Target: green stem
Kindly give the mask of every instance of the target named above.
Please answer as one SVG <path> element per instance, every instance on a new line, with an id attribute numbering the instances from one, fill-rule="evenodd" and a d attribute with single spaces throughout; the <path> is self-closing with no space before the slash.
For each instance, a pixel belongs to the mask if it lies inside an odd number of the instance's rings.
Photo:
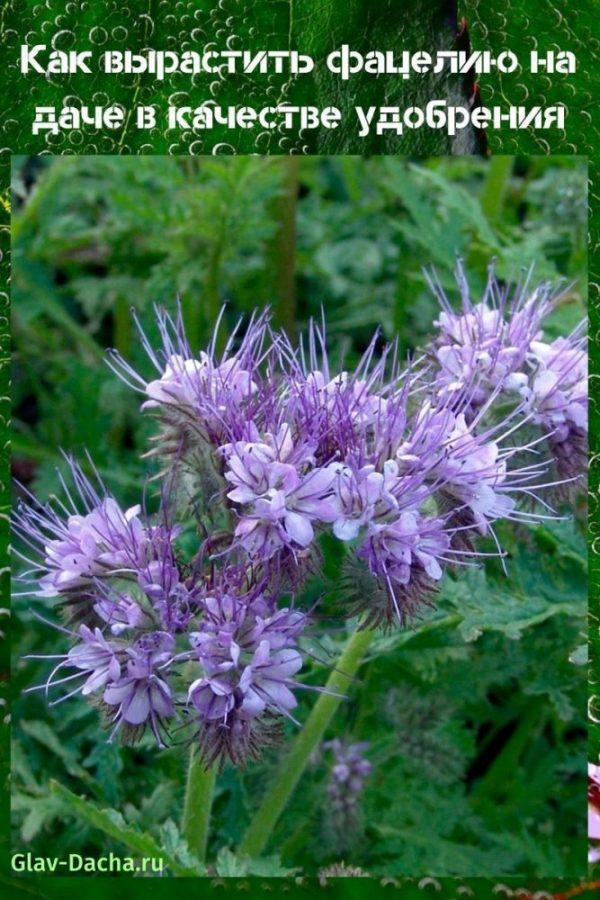
<path id="1" fill-rule="evenodd" d="M 514 156 L 493 156 L 489 162 L 486 179 L 480 197 L 481 208 L 491 225 L 495 223 L 500 217 L 514 165 Z"/>
<path id="2" fill-rule="evenodd" d="M 249 826 L 239 848 L 240 854 L 252 857 L 260 856 L 267 844 L 274 828 L 298 783 L 312 753 L 320 743 L 326 730 L 343 698 L 341 694 L 347 689 L 358 669 L 375 635 L 374 630 L 356 630 L 348 640 L 327 682 L 324 693 L 320 695 L 305 724 L 295 737 L 288 754 L 284 757 L 272 783 L 269 787 L 262 803 Z"/>
<path id="3" fill-rule="evenodd" d="M 299 158 L 294 155 L 274 159 L 274 163 L 282 170 L 282 191 L 275 203 L 275 216 L 278 226 L 274 242 L 274 254 L 273 267 L 275 275 L 275 319 L 277 324 L 284 329 L 290 338 L 294 339 L 296 328 L 296 289 L 295 285 L 296 273 L 296 214 L 299 183 Z"/>
<path id="4" fill-rule="evenodd" d="M 509 186 L 515 160 L 513 156 L 500 156 L 492 156 L 487 166 L 486 177 L 479 198 L 481 209 L 497 241 L 498 239 L 497 229 L 501 222 L 506 196 Z M 471 248 L 467 257 L 467 268 L 473 270 L 481 269 L 485 270 L 488 260 L 488 250 L 476 240 L 471 243 Z"/>
<path id="5" fill-rule="evenodd" d="M 215 765 L 205 768 L 199 755 L 193 746 L 190 751 L 182 823 L 182 832 L 191 851 L 194 852 L 200 862 L 204 862 L 205 858 L 209 834 L 211 811 L 217 770 Z"/>

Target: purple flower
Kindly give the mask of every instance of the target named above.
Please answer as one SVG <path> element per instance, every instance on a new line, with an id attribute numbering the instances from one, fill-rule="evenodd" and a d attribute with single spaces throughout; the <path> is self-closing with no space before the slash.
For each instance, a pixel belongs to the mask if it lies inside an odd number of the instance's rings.
<path id="1" fill-rule="evenodd" d="M 33 503 L 20 503 L 13 518 L 15 530 L 33 550 L 43 554 L 43 564 L 33 564 L 44 573 L 39 579 L 38 596 L 49 597 L 59 594 L 80 593 L 91 588 L 96 580 L 111 576 L 132 577 L 151 555 L 158 533 L 146 527 L 140 519 L 140 506 L 135 506 L 123 511 L 114 498 L 107 494 L 101 484 L 103 496 L 99 494 L 74 461 L 69 460 L 73 479 L 84 513 L 79 512 L 65 484 L 69 507 L 57 500 L 43 507 Z"/>
<path id="2" fill-rule="evenodd" d="M 359 794 L 363 786 L 363 780 L 372 772 L 372 764 L 364 758 L 364 753 L 370 746 L 369 742 L 346 744 L 338 739 L 334 739 L 324 744 L 324 749 L 333 751 L 334 757 L 334 764 L 331 770 L 332 780 L 331 779 L 332 793 L 338 793 L 339 786 L 345 786 L 348 792 L 354 795 Z"/>
<path id="3" fill-rule="evenodd" d="M 287 684 L 302 666 L 302 658 L 296 650 L 290 649 L 273 652 L 268 640 L 263 640 L 258 645 L 250 658 L 242 661 L 236 645 L 231 647 L 232 653 L 215 667 L 213 674 L 197 679 L 189 686 L 188 697 L 200 714 L 201 718 L 206 720 L 221 719 L 226 727 L 228 716 L 234 711 L 243 719 L 251 719 L 261 715 L 267 708 L 285 714 L 296 706 L 297 702 Z M 212 669 L 201 652 L 201 648 L 197 648 L 205 669 Z"/>
<path id="4" fill-rule="evenodd" d="M 258 390 L 249 372 L 241 368 L 239 361 L 235 359 L 229 359 L 220 365 L 215 365 L 207 354 L 202 352 L 199 359 L 185 359 L 177 354 L 169 357 L 160 379 L 149 382 L 144 389 L 149 399 L 142 404 L 142 409 L 150 409 L 163 406 L 173 408 L 189 416 L 202 409 L 203 405 L 215 406 L 205 424 L 210 429 L 219 430 L 221 416 L 227 412 L 227 404 L 238 406 Z"/>
<path id="5" fill-rule="evenodd" d="M 336 473 L 332 467 L 298 469 L 293 463 L 279 461 L 272 446 L 273 438 L 269 443 L 237 443 L 228 449 L 225 479 L 235 486 L 227 495 L 232 501 L 243 505 L 244 509 L 234 533 L 241 546 L 253 557 L 268 559 L 282 548 L 305 550 L 314 538 L 313 522 L 332 522 L 338 515 L 331 488 Z"/>
<path id="6" fill-rule="evenodd" d="M 385 420 L 388 399 L 397 387 L 400 378 L 395 363 L 385 372 L 388 357 L 395 356 L 395 345 L 383 348 L 379 359 L 373 362 L 379 337 L 376 333 L 352 373 L 344 370 L 332 374 L 327 352 L 325 327 L 311 322 L 309 327 L 306 352 L 303 344 L 297 352 L 284 337 L 280 338 L 278 346 L 286 375 L 285 413 L 297 433 L 302 435 L 314 445 L 317 462 L 323 464 L 335 458 L 342 459 L 355 450 L 359 450 L 367 438 L 371 438 Z"/>
<path id="7" fill-rule="evenodd" d="M 195 614 L 199 612 L 201 589 L 193 585 L 191 587 L 182 579 L 174 558 L 171 546 L 165 543 L 161 558 L 152 560 L 138 575 L 138 583 L 146 596 L 150 599 L 152 608 L 157 615 L 163 628 L 173 633 L 184 632 Z"/>
<path id="8" fill-rule="evenodd" d="M 328 380 L 328 376 L 319 370 L 309 372 L 304 379 L 292 384 L 293 398 L 293 406 L 304 416 L 314 414 L 322 416 L 330 422 L 337 417 L 348 416 L 349 420 L 359 428 L 364 428 L 375 423 L 380 415 L 385 411 L 385 400 L 370 390 L 369 381 L 343 371 Z"/>
<path id="9" fill-rule="evenodd" d="M 543 342 L 543 321 L 556 304 L 548 284 L 541 284 L 530 290 L 530 273 L 510 297 L 510 291 L 501 289 L 491 270 L 482 302 L 472 304 L 464 273 L 459 265 L 457 275 L 462 297 L 462 312 L 453 311 L 438 283 L 430 282 L 443 308 L 437 323 L 441 333 L 429 349 L 436 359 L 438 370 L 434 375 L 434 383 L 441 396 L 463 394 L 469 401 L 463 412 L 470 419 L 481 406 L 500 392 L 513 396 L 517 404 L 524 399 L 530 421 L 538 425 L 546 436 L 560 476 L 555 492 L 564 493 L 563 487 L 585 472 L 587 461 L 587 357 L 584 338 L 580 337 L 584 322 L 568 338 L 560 337 L 550 344 Z"/>
<path id="10" fill-rule="evenodd" d="M 587 470 L 587 453 L 588 412 L 587 407 L 588 387 L 587 356 L 583 339 L 572 338 L 558 338 L 551 344 L 536 341 L 532 343 L 530 360 L 535 369 L 529 385 L 522 389 L 521 393 L 536 422 L 548 436 L 561 478 L 571 480 Z"/>
<path id="11" fill-rule="evenodd" d="M 430 284 L 440 303 L 442 310 L 436 324 L 440 333 L 431 348 L 439 366 L 437 384 L 442 394 L 470 390 L 472 403 L 480 404 L 496 389 L 514 391 L 527 382 L 526 363 L 532 341 L 540 337 L 542 322 L 554 306 L 550 284 L 542 283 L 530 289 L 530 274 L 517 285 L 511 297 L 511 289 L 502 289 L 491 269 L 481 302 L 473 303 L 461 263 L 457 266 L 456 277 L 461 295 L 462 307 L 459 312 L 454 311 L 439 283 L 430 278 Z"/>
<path id="12" fill-rule="evenodd" d="M 171 660 L 175 644 L 174 638 L 166 632 L 152 632 L 142 635 L 127 652 L 128 658 L 123 676 L 107 685 L 103 695 L 103 702 L 110 707 L 118 707 L 112 719 L 119 726 L 124 725 L 136 728 L 149 724 L 159 744 L 162 744 L 160 728 L 164 720 L 174 715 L 174 707 L 170 687 L 161 674 Z"/>
<path id="13" fill-rule="evenodd" d="M 442 519 L 422 516 L 417 512 L 408 510 L 401 513 L 397 519 L 382 524 L 372 523 L 368 527 L 366 539 L 356 554 L 367 563 L 372 573 L 388 582 L 394 582 L 400 585 L 409 585 L 415 569 L 422 570 L 432 581 L 440 581 L 443 571 L 439 559 L 443 561 L 450 545 L 450 540 Z"/>
<path id="14" fill-rule="evenodd" d="M 454 313 L 440 289 L 439 336 L 424 355 L 400 370 L 396 345 L 381 349 L 376 334 L 353 370 L 331 371 L 324 328 L 311 325 L 306 343 L 295 350 L 284 335 L 272 331 L 264 313 L 233 334 L 222 354 L 216 353 L 217 333 L 207 349 L 195 354 L 186 340 L 181 317 L 156 311 L 162 346 L 156 353 L 140 328 L 142 343 L 158 374 L 146 381 L 113 353 L 111 365 L 138 391 L 161 425 L 156 448 L 165 461 L 159 514 L 150 521 L 137 506 L 124 510 L 101 484 L 96 488 L 71 461 L 74 490 L 63 483 L 66 499 L 41 506 L 32 496 L 14 514 L 15 530 L 35 555 L 22 579 L 37 597 L 58 597 L 57 607 L 80 626 L 69 649 L 40 690 L 72 680 L 79 685 L 72 693 L 99 693 L 117 731 L 130 740 L 149 728 L 163 746 L 168 722 L 183 706 L 206 763 L 228 757 L 236 764 L 256 756 L 296 707 L 302 656 L 298 645 L 307 617 L 280 598 L 294 596 L 319 560 L 314 538 L 326 529 L 346 544 L 343 577 L 349 595 L 344 614 L 365 613 L 364 624 L 401 623 L 430 601 L 447 565 L 482 556 L 471 542 L 480 534 L 492 534 L 497 520 L 537 521 L 531 505 L 540 490 L 568 483 L 584 467 L 587 431 L 585 345 L 578 332 L 546 344 L 540 327 L 553 302 L 546 284 L 531 290 L 526 279 L 514 292 L 502 290 L 492 273 L 483 296 L 472 303 L 463 273 L 458 269 L 463 309 Z M 338 745 L 331 783 L 351 797 L 369 768 L 358 750 Z M 559 481 L 545 477 L 551 462 L 538 451 L 549 448 L 561 474 Z M 75 673 L 52 680 L 66 666 Z"/>
<path id="15" fill-rule="evenodd" d="M 394 460 L 388 460 L 384 463 L 383 472 L 376 471 L 374 465 L 366 465 L 357 470 L 347 465 L 332 465 L 336 475 L 333 485 L 339 510 L 338 515 L 333 524 L 333 532 L 338 539 L 348 541 L 357 537 L 361 527 L 393 510 L 398 509 L 398 501 L 394 495 L 394 490 L 399 487 L 398 466 Z"/>
<path id="16" fill-rule="evenodd" d="M 187 701 L 195 708 L 199 723 L 199 738 L 202 751 L 207 759 L 228 756 L 236 762 L 246 754 L 252 735 L 252 722 L 267 713 L 287 716 L 297 703 L 291 689 L 294 685 L 293 677 L 302 666 L 302 658 L 296 647 L 296 639 L 305 626 L 305 615 L 285 608 L 274 612 L 260 594 L 246 603 L 246 598 L 225 595 L 218 598 L 207 598 L 205 602 L 206 611 L 201 630 L 190 635 L 190 642 L 203 674 L 190 684 Z"/>
<path id="17" fill-rule="evenodd" d="M 121 672 L 121 665 L 119 661 L 117 649 L 108 641 L 104 637 L 100 629 L 96 627 L 93 631 L 85 625 L 81 625 L 78 633 L 83 642 L 78 644 L 69 651 L 66 658 L 65 665 L 72 666 L 80 670 L 87 676 L 81 692 L 84 696 L 94 692 L 119 679 Z"/>
<path id="18" fill-rule="evenodd" d="M 240 435 L 240 426 L 247 421 L 258 418 L 262 399 L 257 387 L 258 367 L 264 361 L 263 346 L 267 332 L 268 316 L 264 314 L 252 318 L 238 348 L 233 350 L 240 324 L 234 330 L 221 356 L 217 359 L 216 346 L 221 316 L 216 326 L 211 346 L 195 357 L 186 338 L 181 310 L 174 319 L 157 306 L 156 315 L 162 342 L 162 349 L 155 352 L 138 321 L 136 321 L 144 349 L 159 374 L 159 379 L 145 381 L 115 350 L 110 353 L 110 364 L 114 370 L 127 384 L 144 394 L 146 399 L 141 408 L 158 410 L 167 423 L 182 431 L 182 436 L 189 433 L 218 446 Z"/>
<path id="19" fill-rule="evenodd" d="M 363 756 L 370 746 L 368 742 L 346 743 L 336 738 L 323 744 L 325 750 L 331 751 L 333 760 L 326 789 L 327 802 L 326 813 L 326 821 L 327 829 L 339 849 L 349 849 L 360 837 L 360 802 L 365 780 L 372 772 L 372 764 Z"/>
<path id="20" fill-rule="evenodd" d="M 72 515 L 67 518 L 62 536 L 48 541 L 45 547 L 45 564 L 50 571 L 40 581 L 42 595 L 51 596 L 88 585 L 93 578 L 117 572 L 125 572 L 139 566 L 148 542 L 148 535 L 139 519 L 140 507 L 136 506 L 122 512 L 113 498 L 107 498 L 86 515 Z"/>
<path id="21" fill-rule="evenodd" d="M 489 523 L 497 519 L 510 516 L 515 507 L 515 501 L 505 493 L 507 476 L 507 463 L 496 442 L 474 436 L 473 430 L 466 422 L 464 413 L 454 417 L 451 428 L 444 443 L 444 454 L 434 469 L 434 474 L 442 480 L 445 491 L 464 504 L 471 514 L 474 525 L 483 535 L 488 531 Z"/>
<path id="22" fill-rule="evenodd" d="M 132 629 L 139 628 L 148 624 L 149 620 L 147 614 L 135 599 L 130 595 L 111 590 L 103 582 L 98 582 L 96 586 L 99 596 L 93 606 L 93 610 L 103 622 L 110 626 L 111 633 L 117 636 Z"/>

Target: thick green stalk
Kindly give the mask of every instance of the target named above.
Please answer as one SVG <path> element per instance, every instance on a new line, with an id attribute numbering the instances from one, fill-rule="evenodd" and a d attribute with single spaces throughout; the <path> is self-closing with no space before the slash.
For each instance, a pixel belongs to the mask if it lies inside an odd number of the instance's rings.
<path id="1" fill-rule="evenodd" d="M 190 751 L 182 823 L 182 832 L 190 849 L 197 857 L 200 862 L 204 862 L 205 858 L 209 834 L 211 812 L 216 776 L 216 766 L 212 765 L 206 770 L 199 755 L 193 746 Z"/>
<path id="2" fill-rule="evenodd" d="M 500 219 L 515 160 L 513 156 L 493 156 L 488 164 L 486 179 L 480 197 L 480 201 L 482 210 L 491 225 Z"/>
<path id="3" fill-rule="evenodd" d="M 297 255 L 296 242 L 296 216 L 299 181 L 299 158 L 293 155 L 273 158 L 273 164 L 282 169 L 282 191 L 274 203 L 274 215 L 278 226 L 273 242 L 272 251 L 273 255 L 272 266 L 275 279 L 274 292 L 274 314 L 276 324 L 285 330 L 288 336 L 293 339 L 296 332 L 296 259 Z"/>
<path id="4" fill-rule="evenodd" d="M 327 682 L 325 690 L 333 693 L 321 693 L 304 726 L 297 734 L 288 753 L 283 759 L 273 781 L 268 788 L 264 800 L 252 820 L 239 848 L 240 855 L 256 857 L 261 855 L 281 814 L 285 808 L 302 775 L 312 753 L 319 744 L 342 699 L 340 695 L 345 691 L 356 673 L 375 635 L 374 631 L 364 629 L 355 631 L 347 642 Z"/>

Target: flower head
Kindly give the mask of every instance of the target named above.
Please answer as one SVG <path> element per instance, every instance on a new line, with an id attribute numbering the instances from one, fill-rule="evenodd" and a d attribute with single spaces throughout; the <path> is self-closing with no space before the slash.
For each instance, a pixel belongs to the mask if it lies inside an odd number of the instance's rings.
<path id="1" fill-rule="evenodd" d="M 530 383 L 520 391 L 534 420 L 547 435 L 561 478 L 571 480 L 584 472 L 587 464 L 587 448 L 588 414 L 587 405 L 588 387 L 587 356 L 584 340 L 576 334 L 567 338 L 558 338 L 550 344 L 539 341 L 532 342 L 530 360 L 534 370 Z"/>
<path id="2" fill-rule="evenodd" d="M 367 531 L 367 535 L 357 552 L 357 556 L 366 563 L 371 573 L 383 582 L 389 592 L 390 606 L 386 613 L 389 622 L 396 616 L 401 623 L 420 605 L 442 577 L 443 572 L 442 563 L 447 562 L 451 539 L 443 519 L 423 516 L 416 511 L 405 510 L 395 519 L 381 524 L 371 523 Z"/>
<path id="3" fill-rule="evenodd" d="M 336 739 L 324 743 L 324 749 L 331 752 L 333 758 L 326 790 L 327 799 L 326 820 L 327 829 L 339 849 L 349 849 L 360 837 L 360 803 L 365 780 L 371 774 L 372 766 L 364 754 L 370 746 L 368 742 L 349 743 Z"/>
<path id="4" fill-rule="evenodd" d="M 361 447 L 366 438 L 371 438 L 385 420 L 387 398 L 392 394 L 401 378 L 394 363 L 386 370 L 388 359 L 395 356 L 395 345 L 384 347 L 378 360 L 374 361 L 380 335 L 376 333 L 352 372 L 343 369 L 333 374 L 327 351 L 325 325 L 319 326 L 311 321 L 307 337 L 308 350 L 302 343 L 298 351 L 294 350 L 284 337 L 278 343 L 282 364 L 286 368 L 285 389 L 286 414 L 295 431 L 305 436 L 314 445 L 317 462 L 321 464 L 334 459 L 342 459 Z"/>
<path id="5" fill-rule="evenodd" d="M 305 616 L 288 608 L 273 612 L 260 594 L 247 603 L 244 598 L 225 595 L 218 598 L 210 597 L 205 600 L 206 613 L 201 630 L 190 635 L 190 642 L 202 673 L 188 688 L 188 702 L 194 708 L 198 721 L 200 745 L 207 762 L 227 755 L 236 763 L 252 752 L 256 729 L 268 714 L 288 716 L 297 702 L 291 689 L 294 685 L 293 678 L 302 666 L 302 658 L 296 647 L 297 638 L 305 626 Z"/>
<path id="6" fill-rule="evenodd" d="M 143 406 L 159 419 L 158 450 L 164 464 L 159 515 L 150 517 L 138 506 L 123 509 L 101 483 L 95 484 L 70 460 L 74 489 L 63 483 L 66 498 L 41 505 L 32 496 L 15 511 L 15 530 L 35 556 L 23 578 L 38 601 L 54 599 L 69 613 L 71 645 L 40 690 L 72 682 L 78 685 L 53 703 L 77 693 L 93 696 L 124 739 L 136 739 L 148 728 L 161 746 L 168 741 L 168 725 L 181 712 L 206 763 L 227 758 L 237 764 L 257 755 L 296 708 L 303 654 L 299 645 L 308 617 L 294 606 L 294 596 L 320 558 L 318 540 L 325 532 L 342 542 L 343 617 L 364 613 L 363 624 L 403 624 L 432 599 L 448 565 L 478 562 L 477 537 L 490 534 L 502 554 L 495 528 L 497 521 L 536 522 L 539 492 L 570 480 L 583 468 L 587 430 L 585 346 L 579 332 L 545 343 L 541 325 L 553 302 L 548 286 L 530 287 L 526 278 L 513 292 L 502 290 L 492 273 L 483 296 L 474 303 L 459 268 L 462 310 L 455 313 L 442 294 L 438 336 L 424 356 L 401 369 L 396 345 L 382 348 L 377 333 L 356 366 L 334 369 L 328 357 L 324 327 L 310 325 L 307 342 L 297 349 L 270 328 L 267 314 L 255 315 L 242 335 L 241 327 L 218 355 L 216 333 L 209 347 L 197 354 L 187 343 L 180 310 L 175 318 L 156 311 L 162 347 L 156 352 L 141 329 L 142 343 L 158 374 L 151 380 L 140 377 L 115 353 L 110 364 L 143 395 Z M 368 767 L 357 748 L 331 746 L 338 756 L 331 783 L 351 797 Z M 549 449 L 562 477 L 549 477 Z"/>
<path id="7" fill-rule="evenodd" d="M 240 425 L 246 421 L 258 418 L 262 399 L 256 383 L 258 367 L 262 359 L 268 319 L 266 313 L 253 318 L 235 350 L 234 346 L 240 322 L 233 332 L 222 354 L 218 358 L 216 348 L 221 316 L 217 322 L 210 347 L 195 357 L 186 338 L 181 308 L 174 319 L 158 306 L 155 313 L 163 347 L 156 353 L 136 318 L 144 349 L 159 374 L 157 379 L 146 381 L 114 350 L 110 356 L 111 366 L 120 377 L 146 397 L 141 409 L 155 410 L 180 438 L 180 444 L 194 437 L 219 445 L 240 435 Z"/>
<path id="8" fill-rule="evenodd" d="M 440 369 L 435 379 L 442 395 L 469 390 L 472 403 L 479 405 L 495 390 L 514 391 L 527 382 L 526 363 L 532 341 L 540 337 L 543 321 L 553 307 L 551 286 L 545 282 L 530 288 L 531 272 L 517 284 L 513 291 L 501 287 L 491 267 L 481 302 L 473 302 L 463 268 L 459 262 L 455 273 L 461 296 L 461 309 L 455 312 L 438 282 L 430 277 L 429 282 L 441 306 L 441 313 L 435 323 L 439 330 L 438 336 L 430 348 Z"/>
<path id="9" fill-rule="evenodd" d="M 297 462 L 282 461 L 274 446 L 274 440 L 268 435 L 267 442 L 255 443 L 237 442 L 227 449 L 225 479 L 234 486 L 227 496 L 243 508 L 235 533 L 240 545 L 254 558 L 270 559 L 279 549 L 304 550 L 314 539 L 314 522 L 331 522 L 337 517 L 337 510 L 332 494 L 332 488 L 335 472 L 331 466 L 319 467 L 311 466 L 307 454 L 296 455 Z M 291 445 L 283 458 L 289 460 L 295 459 Z"/>
<path id="10" fill-rule="evenodd" d="M 438 283 L 429 280 L 443 308 L 437 323 L 439 335 L 430 346 L 430 354 L 435 357 L 434 384 L 441 397 L 458 396 L 469 397 L 464 411 L 468 419 L 491 398 L 506 395 L 514 398 L 517 405 L 524 401 L 523 413 L 546 434 L 563 488 L 585 472 L 587 461 L 587 356 L 582 324 L 571 334 L 548 343 L 543 340 L 543 324 L 556 304 L 556 297 L 545 282 L 530 288 L 531 270 L 513 291 L 501 288 L 492 270 L 481 303 L 473 303 L 463 270 L 459 263 L 457 276 L 462 298 L 461 312 L 453 310 Z"/>
<path id="11" fill-rule="evenodd" d="M 126 649 L 127 659 L 123 676 L 108 683 L 102 697 L 103 701 L 111 710 L 112 721 L 119 727 L 124 726 L 134 730 L 150 725 L 158 743 L 162 744 L 160 730 L 166 720 L 174 715 L 174 705 L 170 689 L 163 672 L 171 660 L 175 644 L 174 638 L 166 632 L 149 632 L 138 638 L 132 647 Z"/>
<path id="12" fill-rule="evenodd" d="M 75 462 L 69 459 L 72 477 L 76 490 L 75 501 L 67 488 L 68 506 L 58 501 L 42 507 L 35 503 L 20 502 L 12 522 L 16 531 L 32 549 L 43 554 L 43 564 L 39 567 L 44 573 L 39 579 L 37 596 L 71 595 L 89 591 L 97 580 L 115 576 L 132 577 L 152 556 L 155 545 L 160 539 L 160 531 L 151 529 L 144 525 L 140 517 L 141 507 L 137 506 L 122 510 L 115 499 L 109 495 L 100 483 L 100 494 Z"/>

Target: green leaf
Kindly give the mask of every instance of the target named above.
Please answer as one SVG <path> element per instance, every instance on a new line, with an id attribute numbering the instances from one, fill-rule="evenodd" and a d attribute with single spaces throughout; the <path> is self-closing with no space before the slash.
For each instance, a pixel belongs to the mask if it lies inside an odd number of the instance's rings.
<path id="1" fill-rule="evenodd" d="M 95 770 L 97 782 L 102 788 L 103 798 L 112 805 L 117 805 L 119 800 L 121 779 L 123 768 L 123 760 L 117 744 L 104 741 L 99 741 L 94 744 L 91 752 L 84 761 L 84 765 Z"/>
<path id="2" fill-rule="evenodd" d="M 198 875 L 205 874 L 205 868 L 199 861 L 191 851 L 187 843 L 172 819 L 169 819 L 159 827 L 159 833 L 162 843 L 163 848 L 172 859 L 174 859 L 186 869 Z"/>
<path id="3" fill-rule="evenodd" d="M 27 734 L 34 738 L 63 761 L 66 771 L 72 776 L 80 779 L 89 785 L 93 784 L 93 780 L 89 772 L 80 765 L 74 752 L 69 745 L 59 739 L 47 722 L 34 720 L 20 721 L 20 728 Z"/>
<path id="4" fill-rule="evenodd" d="M 555 615 L 582 616 L 585 612 L 585 599 L 575 594 L 568 598 L 559 598 L 551 591 L 523 592 L 510 579 L 503 588 L 486 577 L 482 569 L 463 574 L 460 580 L 447 579 L 442 589 L 443 598 L 460 614 L 462 621 L 458 627 L 464 641 L 474 641 L 487 631 L 497 631 L 512 639 L 520 638 L 524 629 L 537 625 Z"/>
<path id="5" fill-rule="evenodd" d="M 237 857 L 230 849 L 225 847 L 220 850 L 217 856 L 215 867 L 218 875 L 224 877 L 258 876 L 263 877 L 286 877 L 293 876 L 298 870 L 283 867 L 277 856 L 258 858 Z"/>
<path id="6" fill-rule="evenodd" d="M 141 831 L 127 823 L 121 814 L 114 810 L 102 809 L 87 799 L 77 795 L 56 781 L 50 781 L 50 791 L 62 801 L 65 813 L 73 815 L 92 827 L 100 830 L 113 839 L 142 856 L 158 859 L 162 858 L 166 866 L 177 876 L 189 876 L 205 874 L 205 868 L 196 860 L 192 865 L 182 863 L 180 857 L 180 849 L 175 853 L 169 852 L 168 848 L 159 844 L 152 835 Z"/>
<path id="7" fill-rule="evenodd" d="M 49 825 L 56 819 L 60 817 L 63 811 L 63 804 L 58 798 L 48 795 L 37 797 L 19 792 L 14 794 L 11 799 L 11 807 L 14 812 L 25 812 L 25 816 L 21 824 L 20 833 L 22 840 L 27 843 L 33 840 L 43 828 Z"/>

